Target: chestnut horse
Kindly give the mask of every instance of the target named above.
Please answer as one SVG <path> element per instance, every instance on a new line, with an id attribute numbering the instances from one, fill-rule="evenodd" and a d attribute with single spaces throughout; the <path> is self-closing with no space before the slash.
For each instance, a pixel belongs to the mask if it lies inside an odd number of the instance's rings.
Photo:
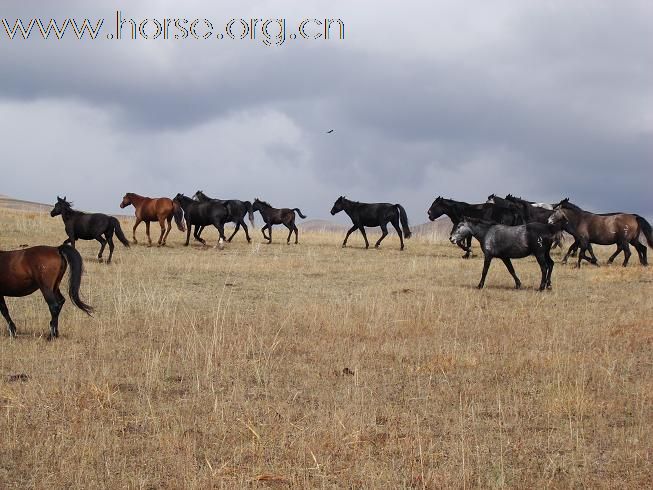
<path id="1" fill-rule="evenodd" d="M 146 197 L 133 193 L 126 193 L 119 207 L 124 208 L 130 205 L 134 205 L 135 211 L 136 221 L 133 228 L 133 244 L 138 243 L 135 234 L 136 229 L 142 221 L 146 223 L 146 233 L 148 240 L 148 245 L 151 246 L 152 242 L 150 235 L 150 223 L 158 221 L 161 228 L 161 233 L 158 242 L 158 246 L 165 246 L 167 238 L 171 230 L 171 223 L 173 216 L 178 229 L 183 232 L 186 231 L 183 221 L 183 212 L 179 204 L 168 198 L 152 198 Z M 164 225 L 167 220 L 167 231 Z"/>
<path id="2" fill-rule="evenodd" d="M 64 304 L 65 300 L 59 288 L 60 283 L 69 264 L 71 270 L 68 293 L 74 305 L 91 316 L 92 308 L 80 299 L 79 292 L 83 267 L 82 257 L 74 248 L 68 245 L 62 245 L 58 247 L 37 246 L 15 251 L 0 251 L 0 312 L 7 322 L 10 337 L 16 337 L 16 327 L 10 316 L 4 297 L 20 297 L 29 295 L 40 289 L 49 307 L 51 315 L 50 330 L 50 339 L 58 337 L 58 316 Z"/>

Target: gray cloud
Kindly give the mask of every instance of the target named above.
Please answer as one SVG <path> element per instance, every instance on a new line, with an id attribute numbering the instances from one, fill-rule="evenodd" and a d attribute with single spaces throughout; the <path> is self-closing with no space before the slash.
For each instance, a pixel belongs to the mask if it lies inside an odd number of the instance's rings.
<path id="1" fill-rule="evenodd" d="M 2 182 L 1 193 L 48 202 L 64 192 L 83 208 L 116 212 L 121 195 L 128 190 L 159 196 L 202 189 L 215 196 L 249 198 L 260 196 L 280 205 L 299 206 L 312 217 L 326 217 L 334 198 L 343 193 L 360 200 L 403 202 L 414 222 L 426 220 L 425 210 L 437 194 L 478 202 L 492 192 L 517 194 L 551 202 L 567 195 L 582 206 L 598 211 L 627 210 L 653 216 L 650 188 L 653 151 L 653 49 L 648 41 L 653 10 L 650 2 L 582 2 L 533 5 L 507 1 L 470 7 L 447 1 L 400 8 L 395 2 L 333 2 L 322 11 L 319 2 L 281 2 L 275 8 L 262 1 L 243 8 L 232 2 L 217 8 L 210 3 L 164 12 L 154 4 L 124 10 L 133 17 L 200 16 L 218 20 L 251 15 L 342 17 L 346 23 L 346 41 L 289 43 L 276 49 L 245 42 L 191 41 L 0 41 L 0 60 L 6 69 L 0 82 L 0 126 L 4 136 L 2 169 L 14 168 Z M 83 2 L 69 2 L 54 13 L 31 6 L 4 10 L 2 16 L 112 16 L 116 7 L 109 2 L 90 8 Z"/>

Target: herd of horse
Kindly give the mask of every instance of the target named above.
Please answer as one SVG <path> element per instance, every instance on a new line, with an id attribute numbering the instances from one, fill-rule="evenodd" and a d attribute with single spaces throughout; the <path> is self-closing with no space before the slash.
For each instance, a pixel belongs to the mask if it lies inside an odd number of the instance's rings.
<path id="1" fill-rule="evenodd" d="M 522 199 L 509 194 L 504 198 L 491 194 L 485 203 L 474 204 L 437 197 L 427 212 L 431 222 L 446 214 L 453 224 L 449 240 L 465 252 L 463 259 L 472 255 L 472 237 L 478 241 L 484 256 L 484 264 L 478 288 L 483 288 L 489 267 L 494 258 L 501 258 L 519 290 L 521 283 L 510 260 L 534 255 L 541 269 L 540 291 L 551 287 L 554 262 L 550 255 L 551 248 L 563 245 L 563 231 L 572 236 L 574 241 L 567 251 L 562 262 L 577 253 L 579 269 L 583 260 L 598 266 L 591 244 L 618 246 L 607 262 L 611 264 L 620 253 L 624 253 L 624 267 L 631 257 L 630 244 L 636 249 L 641 264 L 647 266 L 647 246 L 653 248 L 653 233 L 650 223 L 640 215 L 629 213 L 596 214 L 579 208 L 566 198 L 555 204 L 539 203 Z M 87 213 L 75 210 L 66 198 L 58 197 L 50 216 L 61 216 L 67 237 L 59 247 L 39 246 L 10 251 L 0 251 L 0 312 L 7 322 L 10 337 L 16 337 L 16 327 L 10 316 L 4 297 L 24 297 L 40 290 L 51 312 L 49 339 L 58 337 L 58 318 L 65 301 L 59 287 L 66 270 L 70 266 L 69 295 L 74 305 L 89 315 L 94 311 L 79 296 L 83 265 L 82 257 L 75 248 L 76 240 L 96 240 L 101 244 L 97 259 L 102 262 L 105 246 L 110 247 L 107 263 L 111 262 L 114 250 L 113 235 L 126 247 L 131 246 L 115 217 L 99 213 Z M 179 230 L 186 233 L 185 245 L 189 246 L 191 230 L 196 241 L 206 244 L 200 235 L 208 225 L 218 230 L 218 248 L 231 241 L 241 227 L 249 243 L 251 239 L 245 216 L 254 227 L 254 213 L 258 211 L 264 222 L 261 232 L 268 244 L 272 242 L 272 225 L 283 225 L 289 230 L 287 244 L 295 234 L 294 244 L 298 244 L 298 229 L 295 223 L 296 216 L 306 218 L 299 208 L 275 208 L 263 200 L 246 201 L 214 199 L 198 190 L 192 198 L 180 193 L 173 198 L 151 198 L 132 193 L 125 194 L 120 204 L 121 208 L 134 207 L 136 220 L 132 232 L 132 242 L 137 244 L 136 231 L 141 222 L 145 223 L 148 246 L 152 245 L 150 224 L 157 221 L 160 226 L 159 246 L 165 246 L 174 220 Z M 342 243 L 344 249 L 350 235 L 358 229 L 369 249 L 365 227 L 380 227 L 382 234 L 375 244 L 376 249 L 388 234 L 388 224 L 392 225 L 400 239 L 400 249 L 404 251 L 404 240 L 411 237 L 407 214 L 402 205 L 386 203 L 362 203 L 339 196 L 331 210 L 332 215 L 344 211 L 353 222 Z M 224 236 L 224 225 L 233 222 L 236 227 L 228 239 Z"/>

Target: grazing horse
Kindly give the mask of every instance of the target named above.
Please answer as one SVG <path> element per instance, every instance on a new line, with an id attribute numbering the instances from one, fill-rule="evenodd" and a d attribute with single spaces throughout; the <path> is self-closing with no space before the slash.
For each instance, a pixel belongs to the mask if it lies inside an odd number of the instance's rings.
<path id="1" fill-rule="evenodd" d="M 63 199 L 57 196 L 57 200 L 50 214 L 53 217 L 61 215 L 65 226 L 65 230 L 68 237 L 63 244 L 70 243 L 74 249 L 76 239 L 87 240 L 97 240 L 101 246 L 98 255 L 98 260 L 102 263 L 102 255 L 106 245 L 109 244 L 109 256 L 106 264 L 111 263 L 114 248 L 113 237 L 114 232 L 119 240 L 125 247 L 129 247 L 129 243 L 122 231 L 119 221 L 114 217 L 99 213 L 89 214 L 72 209 L 72 203 L 68 202 L 65 196 Z"/>
<path id="2" fill-rule="evenodd" d="M 627 266 L 631 254 L 629 244 L 633 245 L 637 250 L 641 264 L 647 266 L 647 247 L 639 241 L 640 234 L 644 236 L 649 247 L 653 248 L 653 235 L 651 225 L 641 216 L 634 214 L 619 213 L 611 215 L 599 215 L 585 211 L 570 202 L 567 197 L 554 207 L 554 211 L 549 219 L 549 223 L 555 223 L 565 219 L 573 226 L 575 239 L 579 242 L 580 251 L 577 265 L 579 269 L 583 259 L 598 266 L 598 262 L 591 248 L 591 244 L 609 245 L 616 244 L 618 249 L 608 258 L 608 263 L 612 263 L 618 254 L 623 251 L 624 257 L 623 267 Z M 587 257 L 585 251 L 589 251 L 591 258 Z"/>
<path id="3" fill-rule="evenodd" d="M 380 203 L 363 203 L 349 200 L 341 195 L 335 202 L 331 210 L 331 215 L 334 215 L 341 211 L 345 211 L 352 221 L 353 225 L 348 231 L 341 246 L 345 249 L 349 235 L 356 230 L 360 230 L 366 245 L 366 249 L 370 247 L 366 236 L 365 227 L 374 227 L 378 226 L 382 229 L 382 234 L 375 244 L 375 248 L 379 248 L 381 242 L 388 234 L 387 225 L 389 221 L 395 229 L 400 239 L 400 250 L 404 250 L 404 242 L 403 238 L 409 239 L 411 236 L 407 215 L 405 209 L 400 204 Z"/>
<path id="4" fill-rule="evenodd" d="M 486 203 L 478 204 L 470 204 L 465 202 L 442 198 L 439 195 L 434 201 L 428 211 L 429 220 L 433 221 L 443 215 L 447 215 L 453 223 L 452 232 L 464 217 L 469 217 L 479 219 L 484 219 L 507 225 L 511 225 L 522 224 L 524 221 L 521 213 L 512 206 L 508 207 L 497 204 Z M 464 260 L 471 256 L 471 242 L 472 236 L 468 235 L 466 239 L 456 244 L 466 252 L 463 256 Z"/>
<path id="5" fill-rule="evenodd" d="M 20 297 L 29 295 L 40 289 L 50 310 L 51 315 L 49 339 L 58 338 L 58 318 L 65 301 L 59 286 L 69 264 L 71 271 L 69 282 L 69 295 L 74 305 L 91 316 L 92 308 L 80 299 L 79 292 L 83 270 L 83 263 L 81 255 L 71 246 L 65 244 L 58 247 L 38 246 L 12 251 L 0 251 L 0 312 L 7 322 L 10 337 L 16 337 L 16 327 L 10 316 L 4 297 Z"/>
<path id="6" fill-rule="evenodd" d="M 301 212 L 299 208 L 274 208 L 268 203 L 256 198 L 252 206 L 253 211 L 259 211 L 265 224 L 261 230 L 263 236 L 268 242 L 268 244 L 272 243 L 272 225 L 283 224 L 289 229 L 289 234 L 287 238 L 287 244 L 289 244 L 293 231 L 295 234 L 295 244 L 298 244 L 298 230 L 295 224 L 295 212 L 303 219 L 307 217 Z M 264 233 L 267 227 L 269 236 Z"/>
<path id="7" fill-rule="evenodd" d="M 248 228 L 244 220 L 245 215 L 248 214 L 249 220 L 252 226 L 254 226 L 254 217 L 251 201 L 229 200 L 213 199 L 206 195 L 199 189 L 192 198 L 196 199 L 201 202 L 213 201 L 225 205 L 229 214 L 226 222 L 232 222 L 236 224 L 235 230 L 227 240 L 227 242 L 231 242 L 234 236 L 242 226 L 246 236 L 248 243 L 251 243 L 251 239 L 248 232 Z M 196 236 L 200 237 L 204 227 L 200 227 L 199 231 L 196 230 Z"/>
<path id="8" fill-rule="evenodd" d="M 158 246 L 165 246 L 167 238 L 171 230 L 171 223 L 173 216 L 177 226 L 180 231 L 185 231 L 183 220 L 183 213 L 180 207 L 168 198 L 152 198 L 146 197 L 133 193 L 127 193 L 123 198 L 119 208 L 124 208 L 130 205 L 134 205 L 135 211 L 136 221 L 133 228 L 133 243 L 138 244 L 135 234 L 136 229 L 142 221 L 146 223 L 146 233 L 148 240 L 148 245 L 151 246 L 152 242 L 150 235 L 150 222 L 159 222 L 161 229 L 161 233 L 158 242 Z M 165 226 L 167 220 L 167 231 Z"/>
<path id="9" fill-rule="evenodd" d="M 464 218 L 456 227 L 451 234 L 450 241 L 455 244 L 472 234 L 480 242 L 484 255 L 484 264 L 481 279 L 478 285 L 478 289 L 483 288 L 492 258 L 501 258 L 515 282 L 515 289 L 519 289 L 521 285 L 510 259 L 515 258 L 523 258 L 534 254 L 541 269 L 542 274 L 539 288 L 541 292 L 545 287 L 551 289 L 551 278 L 554 262 L 550 256 L 550 251 L 553 240 L 553 236 L 560 228 L 559 226 L 537 223 L 530 223 L 513 226 L 499 225 L 489 221 Z"/>
<path id="10" fill-rule="evenodd" d="M 223 244 L 226 239 L 224 233 L 224 225 L 228 218 L 228 212 L 226 207 L 220 203 L 211 201 L 201 202 L 195 200 L 178 192 L 173 201 L 182 208 L 186 222 L 187 230 L 187 237 L 184 245 L 188 246 L 192 227 L 195 225 L 194 237 L 198 241 L 205 245 L 207 243 L 198 234 L 200 227 L 211 225 L 217 227 L 219 238 L 215 248 L 222 248 Z"/>

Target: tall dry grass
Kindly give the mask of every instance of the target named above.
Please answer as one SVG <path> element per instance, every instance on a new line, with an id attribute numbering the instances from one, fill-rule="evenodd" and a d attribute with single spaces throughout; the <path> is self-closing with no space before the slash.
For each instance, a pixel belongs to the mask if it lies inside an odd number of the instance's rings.
<path id="1" fill-rule="evenodd" d="M 262 245 L 258 229 L 250 246 L 240 233 L 224 251 L 181 246 L 182 234 L 173 229 L 169 248 L 117 247 L 112 266 L 96 262 L 97 243 L 77 242 L 87 266 L 81 293 L 97 310 L 92 320 L 67 302 L 61 316 L 59 341 L 45 342 L 49 315 L 41 295 L 7 300 L 20 334 L 15 341 L 0 336 L 0 488 L 226 488 L 260 486 L 379 488 L 518 487 L 647 487 L 653 480 L 652 271 L 638 265 L 575 269 L 555 264 L 553 291 L 538 294 L 539 270 L 533 259 L 515 261 L 526 290 L 513 291 L 512 280 L 500 262 L 492 265 L 485 290 L 475 291 L 482 264 L 478 257 L 465 262 L 452 244 L 410 240 L 404 253 L 398 251 L 397 237 L 388 237 L 380 250 L 362 250 L 360 236 L 351 238 L 352 248 L 340 249 L 341 236 L 327 233 L 300 234 L 300 246 Z M 0 215 L 0 248 L 11 249 L 23 244 L 59 244 L 64 238 L 61 221 L 42 214 L 4 210 Z M 216 233 L 207 229 L 207 237 L 215 244 Z M 283 240 L 286 234 L 276 230 L 274 239 Z M 598 254 L 605 261 L 607 248 Z"/>

